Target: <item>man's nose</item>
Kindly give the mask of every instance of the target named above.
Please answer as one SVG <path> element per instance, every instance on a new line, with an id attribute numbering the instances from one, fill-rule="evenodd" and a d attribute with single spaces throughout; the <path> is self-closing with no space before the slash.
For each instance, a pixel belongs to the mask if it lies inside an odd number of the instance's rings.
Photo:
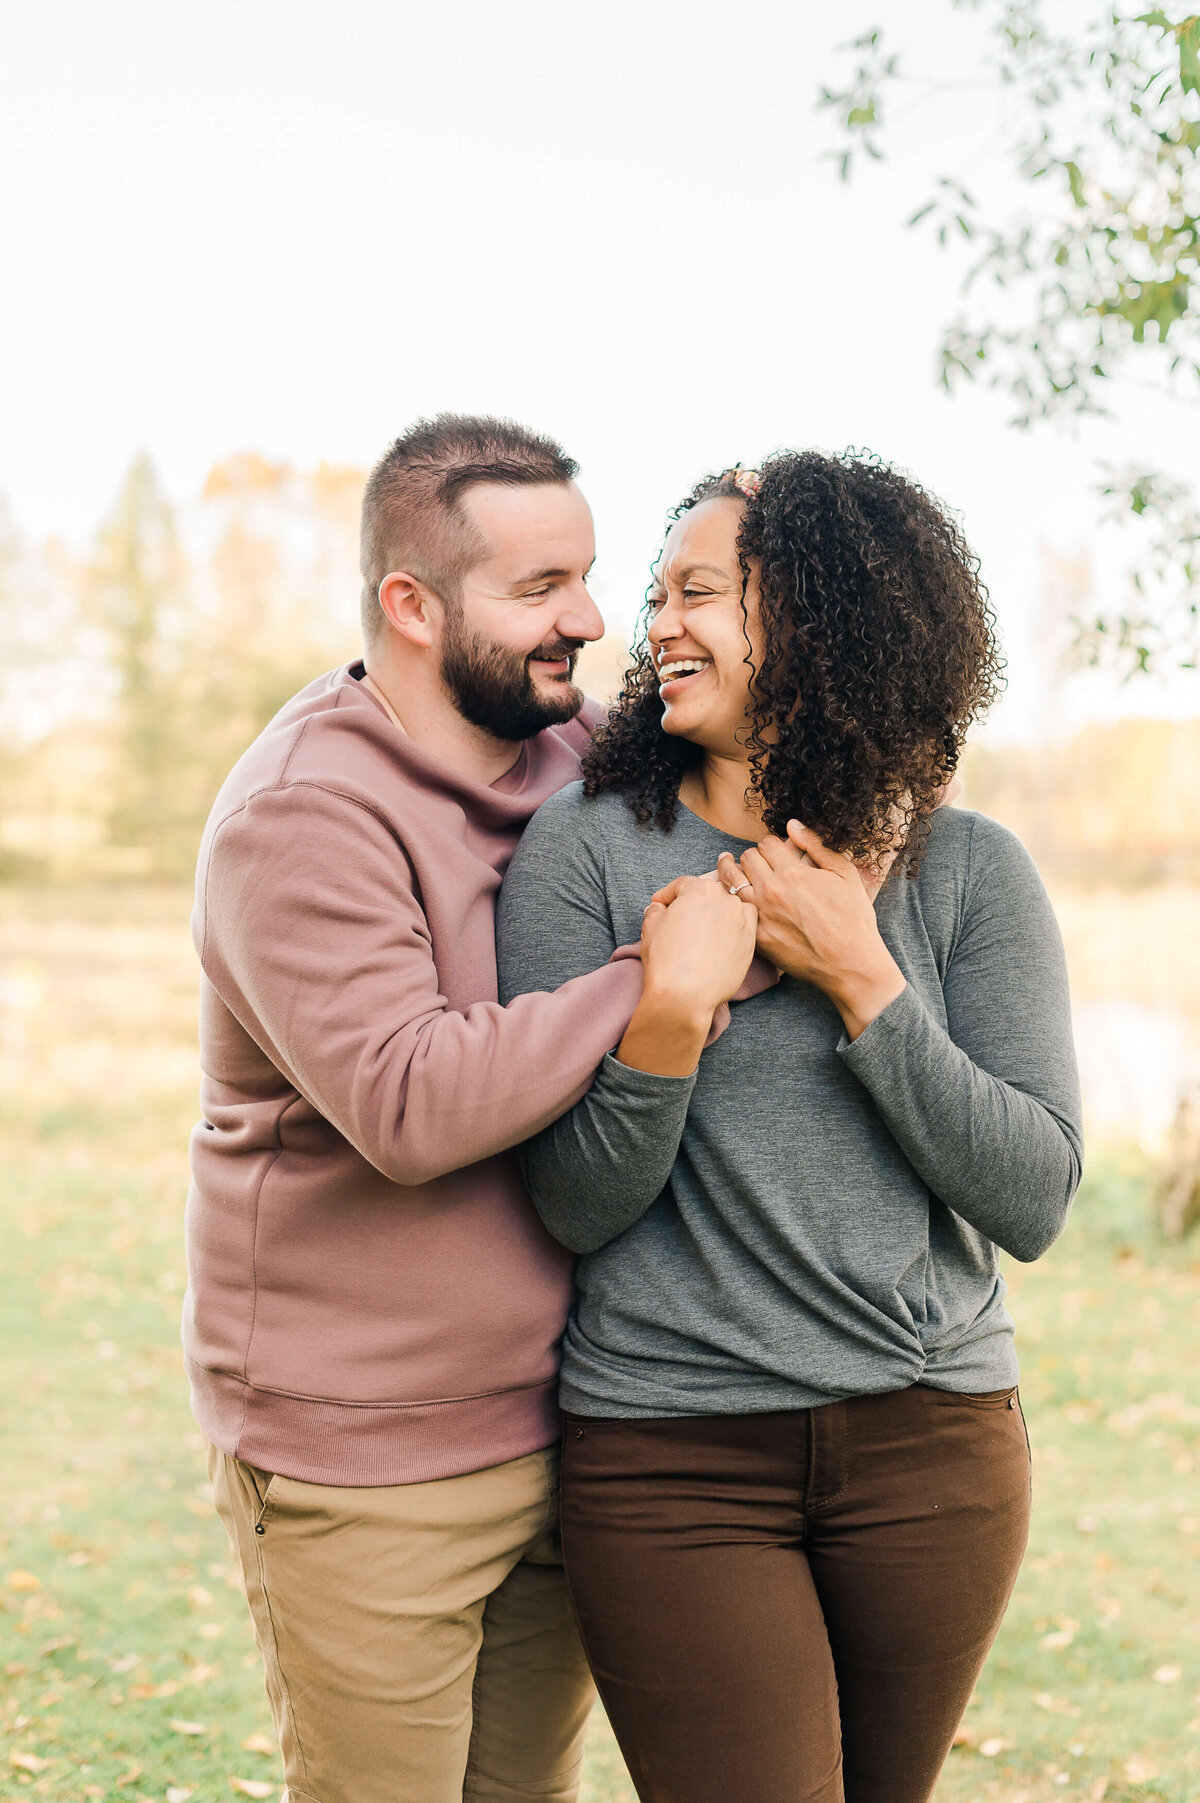
<path id="1" fill-rule="evenodd" d="M 566 599 L 566 604 L 556 618 L 555 627 L 561 638 L 593 641 L 603 637 L 605 630 L 604 620 L 586 587 L 581 584 Z"/>

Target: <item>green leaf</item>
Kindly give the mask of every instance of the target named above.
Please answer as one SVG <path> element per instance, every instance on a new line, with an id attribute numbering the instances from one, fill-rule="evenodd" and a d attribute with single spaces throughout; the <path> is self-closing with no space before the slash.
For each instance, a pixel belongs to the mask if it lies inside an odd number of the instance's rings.
<path id="1" fill-rule="evenodd" d="M 1072 161 L 1066 161 L 1063 166 L 1067 174 L 1071 196 L 1076 207 L 1081 208 L 1085 205 L 1084 183 L 1082 174 L 1077 164 Z"/>
<path id="2" fill-rule="evenodd" d="M 1185 92 L 1200 92 L 1200 18 L 1194 16 L 1176 28 L 1179 51 L 1181 84 Z"/>

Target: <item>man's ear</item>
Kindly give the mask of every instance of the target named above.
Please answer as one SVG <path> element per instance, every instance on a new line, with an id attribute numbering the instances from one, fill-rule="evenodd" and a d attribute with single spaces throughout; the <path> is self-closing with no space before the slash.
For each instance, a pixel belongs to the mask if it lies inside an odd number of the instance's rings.
<path id="1" fill-rule="evenodd" d="M 440 601 L 416 578 L 407 572 L 398 571 L 387 574 L 380 582 L 377 593 L 381 609 L 392 628 L 412 643 L 428 648 L 434 643 L 440 611 Z"/>

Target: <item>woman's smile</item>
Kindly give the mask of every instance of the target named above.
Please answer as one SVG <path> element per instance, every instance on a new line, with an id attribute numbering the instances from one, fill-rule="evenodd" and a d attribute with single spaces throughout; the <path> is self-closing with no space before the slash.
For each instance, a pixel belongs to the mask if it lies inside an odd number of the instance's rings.
<path id="1" fill-rule="evenodd" d="M 684 658 L 668 656 L 659 661 L 658 674 L 660 694 L 664 699 L 675 699 L 691 686 L 712 667 L 712 660 L 690 657 Z"/>

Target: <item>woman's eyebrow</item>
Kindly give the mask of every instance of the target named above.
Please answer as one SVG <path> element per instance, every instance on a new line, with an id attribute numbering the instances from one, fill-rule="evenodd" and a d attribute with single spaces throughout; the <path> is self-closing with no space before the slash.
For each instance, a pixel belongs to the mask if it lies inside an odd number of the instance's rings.
<path id="1" fill-rule="evenodd" d="M 713 565 L 698 563 L 683 567 L 678 573 L 671 571 L 665 573 L 675 576 L 679 583 L 685 582 L 696 574 L 705 573 L 724 581 L 730 581 L 730 572 Z M 659 587 L 663 587 L 663 573 L 653 572 L 652 579 Z"/>

